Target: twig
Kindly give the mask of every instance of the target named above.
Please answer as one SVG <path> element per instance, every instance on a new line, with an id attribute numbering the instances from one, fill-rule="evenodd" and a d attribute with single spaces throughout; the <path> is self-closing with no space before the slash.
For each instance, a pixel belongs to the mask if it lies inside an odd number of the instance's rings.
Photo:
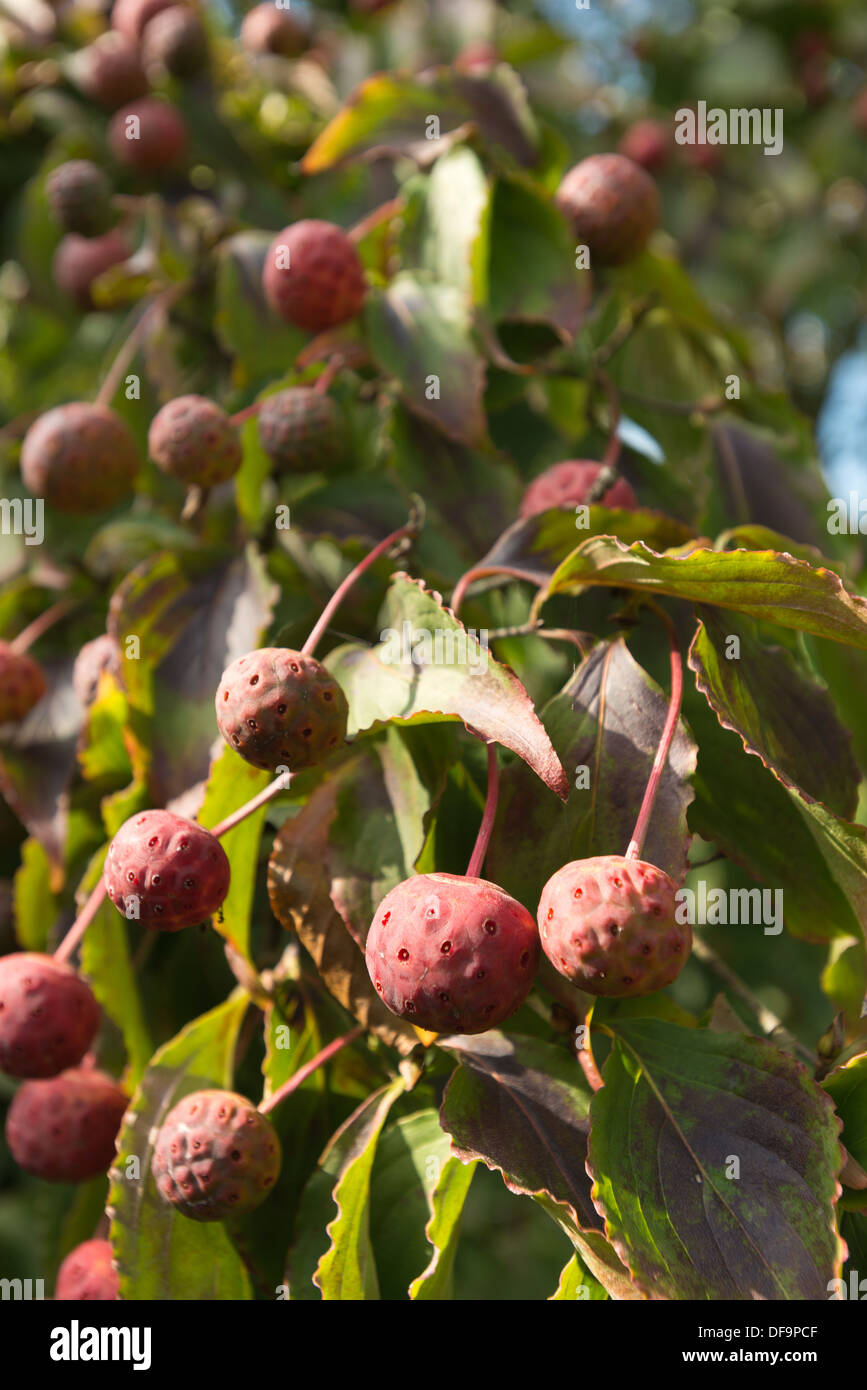
<path id="1" fill-rule="evenodd" d="M 262 1101 L 258 1108 L 261 1114 L 267 1114 L 274 1110 L 285 1098 L 301 1086 L 305 1080 L 340 1051 L 363 1034 L 365 1028 L 359 1024 L 346 1034 L 332 1041 L 313 1058 L 296 1072 L 266 1100 Z"/>
<path id="2" fill-rule="evenodd" d="M 670 643 L 671 691 L 666 719 L 633 834 L 625 855 L 627 859 L 639 859 L 680 713 L 683 684 L 682 660 L 679 641 L 674 625 L 664 611 L 653 605 L 658 614 L 664 621 L 668 629 Z"/>
<path id="3" fill-rule="evenodd" d="M 467 877 L 476 878 L 480 876 L 496 817 L 499 788 L 499 774 L 497 748 L 496 743 L 489 743 L 487 747 L 488 765 L 488 781 L 486 799 L 482 820 L 466 873 Z"/>

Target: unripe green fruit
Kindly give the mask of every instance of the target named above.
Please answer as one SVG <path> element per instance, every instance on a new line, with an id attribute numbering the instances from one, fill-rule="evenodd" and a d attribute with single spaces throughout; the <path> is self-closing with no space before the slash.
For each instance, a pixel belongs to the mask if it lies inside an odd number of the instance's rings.
<path id="1" fill-rule="evenodd" d="M 23 443 L 20 463 L 22 479 L 30 492 L 61 512 L 87 515 L 105 510 L 116 505 L 132 492 L 139 465 L 138 448 L 125 422 L 109 408 L 84 402 L 75 402 L 47 411 L 31 426 Z"/>
<path id="2" fill-rule="evenodd" d="M 293 387 L 276 393 L 265 400 L 258 413 L 259 434 L 262 446 L 277 467 L 294 472 L 329 471 L 340 463 L 346 452 L 345 432 L 339 408 L 332 398 L 309 387 Z"/>
<path id="3" fill-rule="evenodd" d="M 64 230 L 86 237 L 94 237 L 107 230 L 112 221 L 109 183 L 102 171 L 90 160 L 70 160 L 56 167 L 46 179 L 46 195 L 53 215 Z"/>

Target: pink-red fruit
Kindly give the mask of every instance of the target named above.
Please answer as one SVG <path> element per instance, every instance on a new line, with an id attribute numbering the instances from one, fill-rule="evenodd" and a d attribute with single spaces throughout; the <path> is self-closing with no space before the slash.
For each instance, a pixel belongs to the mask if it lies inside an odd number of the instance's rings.
<path id="1" fill-rule="evenodd" d="M 55 1301 L 116 1301 L 119 1297 L 119 1278 L 112 1262 L 112 1249 L 108 1240 L 93 1239 L 76 1246 L 66 1257 L 59 1267 L 55 1289 Z"/>
<path id="2" fill-rule="evenodd" d="M 603 466 L 599 463 L 587 460 L 566 460 L 553 465 L 531 482 L 525 492 L 520 507 L 520 517 L 526 518 L 549 509 L 584 504 Z M 635 510 L 640 504 L 631 486 L 625 480 L 617 478 L 597 501 L 605 507 Z"/>
<path id="3" fill-rule="evenodd" d="M 152 1163 L 152 1172 L 161 1196 L 183 1215 L 198 1221 L 218 1221 L 259 1206 L 271 1192 L 281 1167 L 281 1144 L 270 1120 L 242 1096 L 222 1090 L 208 1090 L 191 1093 L 171 1110 L 158 1133 Z"/>
<path id="4" fill-rule="evenodd" d="M 655 173 L 663 169 L 668 162 L 671 145 L 671 133 L 668 127 L 661 122 L 651 118 L 636 121 L 627 129 L 620 142 L 619 152 L 649 172 Z"/>
<path id="5" fill-rule="evenodd" d="M 380 904 L 366 940 L 366 964 L 376 992 L 392 1012 L 425 1030 L 474 1034 L 492 1028 L 513 1014 L 524 1001 L 532 985 L 540 955 L 539 935 L 531 912 L 496 885 L 482 879 L 435 872 L 410 878 L 393 889 Z"/>
<path id="6" fill-rule="evenodd" d="M 227 895 L 230 883 L 229 861 L 218 839 L 202 826 L 166 810 L 151 810 L 133 816 L 124 823 L 111 842 L 104 866 L 104 880 L 109 898 L 124 915 L 148 928 L 166 931 L 175 931 L 201 922 L 218 910 Z"/>
<path id="7" fill-rule="evenodd" d="M 81 236 L 75 233 L 68 233 L 61 240 L 54 254 L 52 265 L 53 278 L 57 288 L 84 313 L 95 307 L 92 291 L 94 281 L 113 266 L 121 263 L 130 257 L 130 248 L 125 237 L 116 229 L 99 236 Z"/>
<path id="8" fill-rule="evenodd" d="M 18 652 L 8 643 L 0 641 L 0 725 L 23 719 L 45 694 L 46 688 L 45 676 L 40 666 L 26 653 Z"/>
<path id="9" fill-rule="evenodd" d="M 46 1080 L 26 1080 L 19 1088 L 11 1102 L 6 1120 L 6 1139 L 13 1158 L 24 1170 L 46 1181 L 68 1183 L 82 1182 L 106 1172 L 114 1158 L 116 1137 L 129 1100 L 112 1077 L 97 1070 L 77 1067 Z"/>
<path id="10" fill-rule="evenodd" d="M 193 394 L 175 398 L 161 409 L 151 423 L 148 438 L 150 456 L 162 471 L 184 483 L 208 487 L 224 482 L 236 473 L 242 461 L 242 449 L 237 430 L 224 410 L 214 402 L 202 396 Z"/>
<path id="11" fill-rule="evenodd" d="M 45 1078 L 54 1076 L 79 1062 L 89 1049 L 99 1025 L 99 1007 L 90 988 L 68 965 L 55 961 L 51 956 L 32 952 L 21 952 L 0 958 L 0 1071 L 21 1078 Z"/>
<path id="12" fill-rule="evenodd" d="M 266 255 L 263 273 L 263 289 L 269 304 L 284 320 L 311 332 L 321 332 L 334 327 L 356 316 L 361 308 L 366 291 L 363 266 L 353 242 L 340 227 L 325 221 L 308 218 L 284 228 L 276 237 Z"/>
<path id="13" fill-rule="evenodd" d="M 143 36 L 142 49 L 146 63 L 150 65 L 158 65 L 174 76 L 181 78 L 195 76 L 207 65 L 209 53 L 207 34 L 198 15 L 184 5 L 174 4 L 159 13 L 148 22 Z"/>
<path id="14" fill-rule="evenodd" d="M 563 178 L 556 196 L 557 203 L 567 218 L 578 241 L 589 246 L 592 261 L 608 265 L 620 265 L 633 259 L 644 249 L 659 220 L 659 196 L 655 183 L 645 170 L 622 154 L 601 154 L 588 157 L 571 168 Z"/>
<path id="15" fill-rule="evenodd" d="M 236 660 L 223 672 L 215 700 L 216 719 L 222 736 L 249 764 L 273 772 L 282 765 L 296 772 L 319 764 L 345 737 L 349 710 L 342 689 L 319 660 L 290 648 L 260 648 Z"/>
<path id="16" fill-rule="evenodd" d="M 278 9 L 272 0 L 267 0 L 256 6 L 245 16 L 240 29 L 241 44 L 251 52 L 278 54 L 288 58 L 297 57 L 308 46 L 309 36 L 306 27 L 294 16 L 283 9 Z"/>
<path id="17" fill-rule="evenodd" d="M 109 123 L 108 139 L 111 150 L 118 162 L 137 173 L 153 174 L 179 164 L 187 151 L 187 125 L 177 109 L 165 101 L 152 97 L 145 97 L 118 110 Z"/>
<path id="18" fill-rule="evenodd" d="M 676 882 L 653 864 L 614 855 L 570 862 L 553 875 L 542 892 L 537 915 L 542 947 L 554 967 L 575 985 L 591 994 L 615 997 L 634 997 L 653 993 L 667 986 L 678 976 L 690 953 L 692 940 L 690 924 L 676 921 Z"/>
<path id="19" fill-rule="evenodd" d="M 112 216 L 109 184 L 103 172 L 90 160 L 78 159 L 68 161 L 53 169 L 46 180 L 46 196 L 53 215 L 65 231 L 88 237 L 97 236 L 110 226 Z"/>
<path id="20" fill-rule="evenodd" d="M 101 35 L 79 55 L 74 78 L 84 95 L 107 110 L 113 110 L 146 94 L 150 85 L 143 67 L 137 44 L 117 31 L 110 31 Z"/>
<path id="21" fill-rule="evenodd" d="M 111 20 L 113 28 L 132 40 L 140 40 L 149 22 L 162 11 L 177 3 L 177 0 L 117 0 L 112 10 Z"/>
<path id="22" fill-rule="evenodd" d="M 346 444 L 339 408 L 329 396 L 309 387 L 293 387 L 276 393 L 265 400 L 258 413 L 259 436 L 264 449 L 276 466 L 293 472 L 328 471 L 338 465 L 345 454 Z"/>
<path id="23" fill-rule="evenodd" d="M 83 402 L 75 402 L 48 410 L 30 427 L 23 444 L 20 464 L 22 479 L 30 492 L 61 512 L 73 514 L 91 514 L 113 507 L 132 492 L 139 465 L 137 445 L 125 422 L 109 408 Z"/>

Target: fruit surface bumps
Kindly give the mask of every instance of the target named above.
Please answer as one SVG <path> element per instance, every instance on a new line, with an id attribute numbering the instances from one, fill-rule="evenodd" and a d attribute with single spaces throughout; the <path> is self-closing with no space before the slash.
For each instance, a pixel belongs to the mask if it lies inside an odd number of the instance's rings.
<path id="1" fill-rule="evenodd" d="M 334 224 L 316 219 L 306 219 L 288 226 L 278 233 L 266 255 L 263 273 L 263 289 L 269 304 L 283 319 L 310 332 L 320 332 L 338 325 L 354 317 L 360 310 L 366 290 L 363 266 L 354 244 L 344 231 Z"/>
<path id="2" fill-rule="evenodd" d="M 218 909 L 227 895 L 230 882 L 229 861 L 218 839 L 202 826 L 166 810 L 150 810 L 130 817 L 112 839 L 105 862 L 104 877 L 108 896 L 121 913 L 150 929 L 176 931 L 202 922 Z"/>
<path id="3" fill-rule="evenodd" d="M 192 394 L 175 398 L 162 407 L 151 423 L 148 438 L 150 456 L 162 471 L 184 483 L 208 487 L 224 482 L 236 473 L 242 462 L 242 448 L 237 430 L 224 410 L 214 402 L 203 396 Z"/>
<path id="4" fill-rule="evenodd" d="M 54 217 L 65 230 L 84 236 L 95 236 L 105 231 L 111 220 L 110 191 L 108 182 L 103 172 L 91 160 L 77 159 L 64 162 L 52 170 L 46 181 L 46 195 Z"/>
<path id="5" fill-rule="evenodd" d="M 493 1027 L 514 1013 L 524 1001 L 532 985 L 540 955 L 539 935 L 531 912 L 496 885 L 485 880 L 443 873 L 417 875 L 398 885 L 381 901 L 366 941 L 366 963 L 373 986 L 391 1012 L 426 1030 L 474 1034 Z"/>
<path id="6" fill-rule="evenodd" d="M 41 668 L 28 654 L 16 652 L 12 646 L 5 642 L 0 642 L 0 725 L 23 719 L 45 694 L 46 688 L 45 676 Z"/>
<path id="7" fill-rule="evenodd" d="M 603 856 L 569 862 L 550 878 L 541 895 L 538 917 L 542 948 L 556 969 L 579 988 L 595 995 L 632 997 L 650 994 L 670 984 L 680 972 L 691 950 L 692 936 L 690 924 L 675 921 L 677 885 L 671 877 L 652 864 L 619 856 Z"/>
<path id="8" fill-rule="evenodd" d="M 59 1267 L 54 1294 L 55 1301 L 116 1301 L 119 1296 L 119 1277 L 112 1263 L 112 1249 L 108 1240 L 92 1239 L 77 1246 L 66 1256 Z"/>
<path id="9" fill-rule="evenodd" d="M 552 508 L 578 505 L 585 502 L 602 468 L 600 463 L 587 460 L 566 460 L 553 465 L 531 482 L 525 492 L 520 507 L 520 516 L 526 518 Z M 634 510 L 640 505 L 632 488 L 625 480 L 617 478 L 598 500 L 599 504 L 607 507 Z"/>
<path id="10" fill-rule="evenodd" d="M 69 965 L 55 961 L 51 956 L 33 952 L 19 952 L 0 958 L 0 1071 L 20 1078 L 45 1078 L 54 1076 L 78 1063 L 89 1049 L 99 1025 L 100 1010 L 91 989 Z"/>
<path id="11" fill-rule="evenodd" d="M 285 765 L 293 772 L 317 765 L 345 739 L 349 709 L 343 691 L 324 666 L 313 657 L 288 648 L 260 648 L 236 660 L 223 673 L 215 699 L 217 723 L 225 741 L 253 766 L 272 771 Z"/>
<path id="12" fill-rule="evenodd" d="M 308 45 L 309 38 L 307 28 L 293 15 L 276 7 L 272 0 L 266 1 L 254 7 L 244 18 L 241 25 L 240 36 L 242 45 L 251 52 L 279 54 L 285 57 L 298 57 Z"/>
<path id="13" fill-rule="evenodd" d="M 147 96 L 130 103 L 116 112 L 109 123 L 108 140 L 112 152 L 119 163 L 136 172 L 144 174 L 155 174 L 180 163 L 186 151 L 188 138 L 186 123 L 178 111 L 170 103 L 154 97 Z M 137 127 L 131 120 L 137 118 Z"/>
<path id="14" fill-rule="evenodd" d="M 157 1135 L 152 1162 L 152 1172 L 161 1196 L 182 1214 L 197 1221 L 216 1221 L 258 1207 L 268 1196 L 279 1174 L 281 1163 L 281 1145 L 272 1124 L 249 1100 L 235 1093 L 219 1090 L 206 1090 L 189 1094 L 170 1111 Z"/>
<path id="15" fill-rule="evenodd" d="M 263 402 L 258 415 L 259 436 L 264 450 L 277 466 L 292 471 L 327 471 L 339 464 L 345 452 L 345 441 L 339 409 L 334 400 L 310 387 L 294 387 L 277 392 Z"/>
<path id="16" fill-rule="evenodd" d="M 12 1157 L 24 1170 L 47 1181 L 69 1183 L 82 1182 L 106 1172 L 114 1159 L 116 1137 L 128 1103 L 127 1097 L 110 1075 L 88 1068 L 74 1068 L 49 1079 L 24 1081 L 13 1098 L 7 1115 L 6 1138 Z"/>
<path id="17" fill-rule="evenodd" d="M 114 229 L 98 236 L 82 236 L 70 231 L 59 242 L 52 261 L 52 275 L 57 288 L 84 313 L 95 307 L 92 292 L 93 281 L 113 266 L 121 263 L 130 257 L 130 247 L 121 231 Z"/>
<path id="18" fill-rule="evenodd" d="M 571 168 L 564 177 L 557 192 L 556 201 L 570 222 L 577 241 L 590 247 L 591 257 L 601 264 L 620 265 L 632 259 L 642 251 L 659 221 L 659 195 L 654 181 L 644 169 L 622 154 L 601 154 L 590 156 Z"/>
<path id="19" fill-rule="evenodd" d="M 74 402 L 48 410 L 32 425 L 23 442 L 20 464 L 22 479 L 30 492 L 61 512 L 73 514 L 91 514 L 114 506 L 131 494 L 139 466 L 139 456 L 135 439 L 124 421 L 109 408 L 84 402 Z"/>

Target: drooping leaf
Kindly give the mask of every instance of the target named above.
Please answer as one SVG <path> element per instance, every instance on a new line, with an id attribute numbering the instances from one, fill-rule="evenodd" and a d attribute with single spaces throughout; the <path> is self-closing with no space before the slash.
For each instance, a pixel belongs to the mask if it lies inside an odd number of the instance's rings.
<path id="1" fill-rule="evenodd" d="M 326 664 L 345 691 L 350 707 L 350 735 L 391 719 L 403 723 L 458 719 L 488 742 L 496 740 L 519 755 L 549 787 L 565 798 L 567 781 L 561 765 L 523 687 L 507 668 L 500 665 L 443 605 L 440 596 L 427 590 L 422 582 L 401 574 L 395 576 L 383 607 L 381 643 L 371 648 L 348 643 L 330 652 Z"/>
<path id="2" fill-rule="evenodd" d="M 465 1162 L 450 1156 L 443 1165 L 433 1190 L 428 1197 L 432 1213 L 425 1232 L 433 1253 L 427 1266 L 408 1288 L 412 1301 L 438 1301 L 452 1297 L 452 1273 L 459 1238 L 461 1218 L 476 1166 L 476 1162 Z"/>
<path id="3" fill-rule="evenodd" d="M 239 1027 L 249 1004 L 246 994 L 240 989 L 223 1004 L 195 1020 L 154 1054 L 128 1109 L 118 1140 L 118 1153 L 111 1174 L 108 1209 L 111 1219 L 110 1238 L 120 1277 L 121 1298 L 129 1300 L 170 1299 L 184 1301 L 247 1299 L 252 1295 L 246 1270 L 222 1223 L 199 1223 L 177 1214 L 158 1194 L 150 1169 L 155 1133 L 171 1107 L 191 1091 L 216 1087 L 231 1088 L 233 1062 Z"/>
<path id="4" fill-rule="evenodd" d="M 783 626 L 867 649 L 867 600 L 847 592 L 836 574 L 781 553 L 760 551 L 718 552 L 702 548 L 679 556 L 657 554 L 640 542 L 627 546 L 613 538 L 597 537 L 584 542 L 557 570 L 548 588 L 548 594 L 573 591 L 585 584 L 599 584 L 651 592 L 731 609 Z"/>
<path id="5" fill-rule="evenodd" d="M 21 863 L 15 874 L 13 882 L 13 914 L 16 938 L 23 950 L 44 951 L 52 926 L 56 918 L 59 904 L 51 889 L 51 866 L 45 849 L 35 837 L 25 840 L 21 848 Z"/>
<path id="6" fill-rule="evenodd" d="M 438 283 L 452 286 L 473 303 L 484 303 L 487 297 L 488 273 L 488 237 L 491 191 L 483 166 L 475 152 L 465 146 L 458 146 L 442 155 L 432 167 L 426 190 L 424 229 L 421 250 L 421 263 Z"/>
<path id="7" fill-rule="evenodd" d="M 550 1297 L 548 1301 L 603 1301 L 607 1296 L 605 1290 L 589 1272 L 576 1253 L 570 1260 L 561 1272 L 557 1290 Z"/>
<path id="8" fill-rule="evenodd" d="M 833 1209 L 840 1166 L 839 1125 L 827 1097 L 797 1061 L 761 1040 L 702 1030 L 684 1030 L 659 1020 L 635 1020 L 616 1024 L 614 1047 L 603 1068 L 604 1087 L 593 1097 L 589 1161 L 595 1206 L 605 1215 L 606 1232 L 646 1297 L 668 1299 L 820 1298 L 842 1262 Z"/>
<path id="9" fill-rule="evenodd" d="M 503 771 L 499 814 L 487 860 L 489 874 L 521 901 L 534 908 L 549 876 L 570 860 L 599 854 L 624 853 L 630 840 L 666 717 L 668 700 L 634 659 L 622 640 L 598 643 L 543 712 L 547 730 L 572 783 L 565 811 L 517 764 Z M 677 729 L 642 854 L 680 882 L 686 873 L 689 836 L 685 814 L 693 795 L 688 780 L 695 768 L 696 747 L 682 725 Z"/>
<path id="10" fill-rule="evenodd" d="M 564 1207 L 566 1216 L 581 1230 L 601 1230 L 601 1222 L 591 1203 L 585 1167 L 590 1091 L 580 1067 L 567 1051 L 537 1039 L 491 1031 L 477 1036 L 439 1038 L 439 1045 L 456 1054 L 460 1062 L 446 1089 L 440 1116 L 441 1125 L 452 1137 L 454 1154 L 466 1161 L 480 1158 L 489 1168 L 499 1170 L 511 1191 L 546 1198 Z"/>

